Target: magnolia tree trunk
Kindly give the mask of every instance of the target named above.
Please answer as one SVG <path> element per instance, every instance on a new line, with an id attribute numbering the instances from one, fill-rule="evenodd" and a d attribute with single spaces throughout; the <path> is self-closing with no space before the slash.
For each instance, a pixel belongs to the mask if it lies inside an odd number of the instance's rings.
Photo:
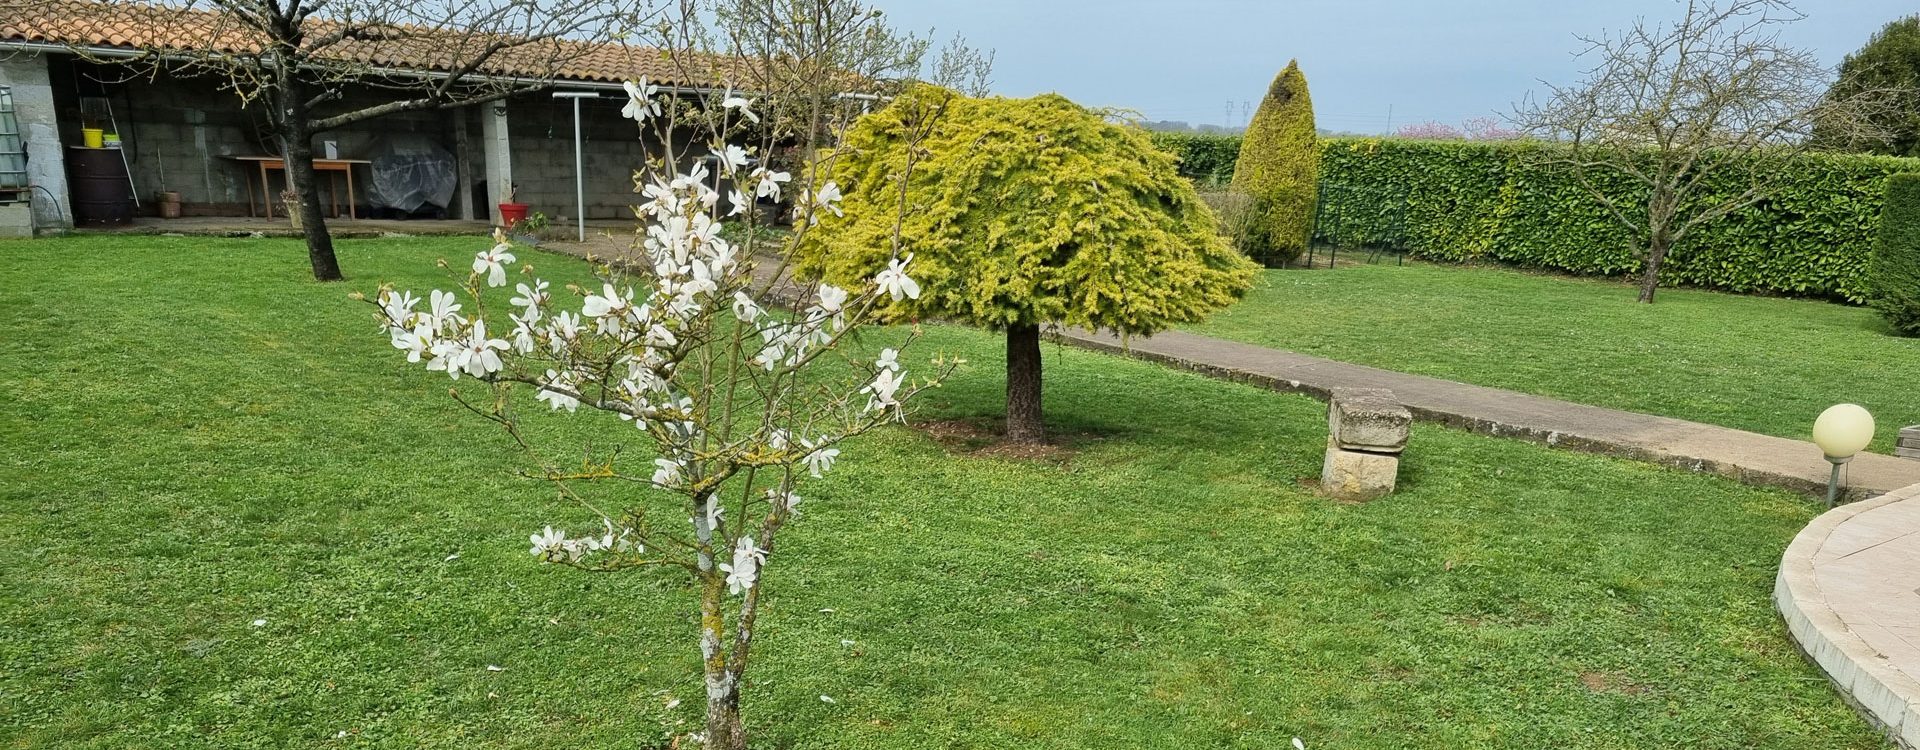
<path id="1" fill-rule="evenodd" d="M 1007 327 L 1007 368 L 1006 435 L 1009 441 L 1021 443 L 1038 443 L 1044 441 L 1044 430 L 1042 416 L 1042 364 L 1038 324 L 1018 324 Z"/>
<path id="2" fill-rule="evenodd" d="M 280 111 L 283 118 L 281 133 L 284 160 L 289 187 L 299 196 L 298 204 L 301 226 L 307 243 L 311 268 L 315 279 L 319 281 L 337 281 L 343 278 L 321 208 L 317 177 L 312 160 L 311 132 L 301 86 L 283 89 Z"/>
<path id="3" fill-rule="evenodd" d="M 699 562 L 703 577 L 702 590 L 700 640 L 706 696 L 706 750 L 745 750 L 746 742 L 739 708 L 739 678 L 730 669 L 724 644 L 726 585 L 717 570 L 712 555 L 702 552 Z M 705 539 L 710 533 L 701 525 L 699 533 Z"/>

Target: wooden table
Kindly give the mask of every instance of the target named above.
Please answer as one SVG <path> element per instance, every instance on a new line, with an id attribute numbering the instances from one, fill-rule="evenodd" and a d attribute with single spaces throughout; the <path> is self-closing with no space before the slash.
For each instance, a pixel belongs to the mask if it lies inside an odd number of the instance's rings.
<path id="1" fill-rule="evenodd" d="M 267 219 L 273 218 L 273 194 L 269 177 L 269 170 L 285 170 L 284 158 L 268 156 L 230 156 L 226 158 L 245 163 L 257 163 L 261 185 L 261 195 Z M 344 172 L 348 196 L 348 217 L 357 219 L 353 181 L 353 166 L 360 164 L 371 164 L 371 160 L 357 159 L 313 159 L 313 167 L 318 172 Z M 329 194 L 334 218 L 339 216 L 339 204 L 333 178 L 329 175 Z M 254 216 L 252 185 L 252 178 L 245 178 L 248 194 L 250 217 Z"/>

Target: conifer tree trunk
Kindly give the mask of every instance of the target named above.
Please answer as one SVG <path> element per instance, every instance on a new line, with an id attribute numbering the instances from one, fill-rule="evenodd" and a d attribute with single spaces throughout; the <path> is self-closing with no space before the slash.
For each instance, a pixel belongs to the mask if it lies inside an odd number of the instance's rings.
<path id="1" fill-rule="evenodd" d="M 1019 443 L 1038 443 L 1044 441 L 1044 428 L 1042 416 L 1042 364 L 1038 324 L 1015 324 L 1007 328 L 1007 373 L 1006 436 L 1009 441 Z"/>

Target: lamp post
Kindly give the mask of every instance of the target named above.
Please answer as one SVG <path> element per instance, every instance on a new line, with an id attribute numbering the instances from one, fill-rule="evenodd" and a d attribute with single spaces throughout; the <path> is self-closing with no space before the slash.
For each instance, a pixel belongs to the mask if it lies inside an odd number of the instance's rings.
<path id="1" fill-rule="evenodd" d="M 1832 508 L 1837 501 L 1841 467 L 1870 444 L 1875 431 L 1874 418 L 1865 408 L 1854 404 L 1839 404 L 1826 409 L 1817 419 L 1813 428 L 1813 439 L 1832 466 L 1827 497 L 1827 507 Z"/>
<path id="2" fill-rule="evenodd" d="M 572 101 L 574 125 L 574 147 L 576 159 L 575 169 L 576 175 L 576 219 L 578 230 L 578 241 L 585 242 L 584 213 L 584 173 L 580 100 L 590 98 L 600 98 L 597 92 L 581 92 L 562 91 L 551 94 L 555 99 L 568 99 Z"/>

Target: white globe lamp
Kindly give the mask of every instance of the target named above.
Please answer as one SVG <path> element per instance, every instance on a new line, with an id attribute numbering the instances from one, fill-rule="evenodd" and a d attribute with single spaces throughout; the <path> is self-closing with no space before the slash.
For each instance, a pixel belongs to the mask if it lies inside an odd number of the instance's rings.
<path id="1" fill-rule="evenodd" d="M 1832 507 L 1838 496 L 1841 467 L 1871 443 L 1875 430 L 1874 418 L 1865 408 L 1855 404 L 1838 404 L 1827 409 L 1818 417 L 1813 427 L 1813 439 L 1832 466 L 1828 491 L 1828 506 Z"/>

